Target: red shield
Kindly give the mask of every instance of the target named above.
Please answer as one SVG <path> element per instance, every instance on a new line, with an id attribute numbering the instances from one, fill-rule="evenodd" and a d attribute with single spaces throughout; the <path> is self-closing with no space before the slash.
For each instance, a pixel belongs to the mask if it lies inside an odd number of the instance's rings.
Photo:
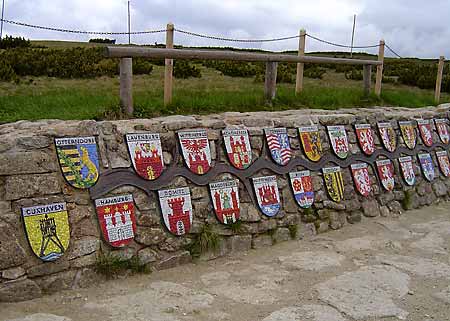
<path id="1" fill-rule="evenodd" d="M 369 195 L 372 190 L 370 178 L 368 170 L 368 165 L 365 163 L 358 163 L 356 164 L 352 164 L 351 167 L 353 179 L 357 189 L 360 194 L 366 197 Z"/>
<path id="2" fill-rule="evenodd" d="M 235 167 L 239 169 L 244 169 L 248 168 L 251 163 L 252 159 L 252 153 L 247 129 L 230 129 L 228 130 L 223 130 L 222 133 L 228 157 L 231 164 Z"/>
<path id="3" fill-rule="evenodd" d="M 355 130 L 357 135 L 359 144 L 361 148 L 366 155 L 371 155 L 374 153 L 375 149 L 374 138 L 372 129 L 370 124 L 356 124 L 355 126 Z"/>
<path id="4" fill-rule="evenodd" d="M 417 120 L 419 130 L 422 140 L 425 145 L 429 147 L 433 145 L 432 125 L 430 120 Z"/>
<path id="5" fill-rule="evenodd" d="M 136 223 L 135 219 L 133 198 L 132 195 L 122 195 L 118 196 L 100 199 L 95 200 L 96 209 L 100 225 L 105 240 L 113 247 L 122 247 L 130 243 L 134 237 L 136 229 Z"/>
<path id="6" fill-rule="evenodd" d="M 443 144 L 448 144 L 450 140 L 450 136 L 448 130 L 447 120 L 445 119 L 435 119 L 435 123 L 439 137 Z"/>
<path id="7" fill-rule="evenodd" d="M 197 130 L 193 131 L 178 132 L 178 135 L 184 159 L 187 166 L 192 172 L 199 175 L 204 174 L 208 172 L 211 166 L 211 157 L 210 148 L 207 136 L 206 130 Z"/>
<path id="8" fill-rule="evenodd" d="M 220 222 L 224 224 L 233 224 L 239 219 L 240 211 L 238 184 L 237 180 L 228 180 L 226 181 L 210 183 L 209 185 L 214 209 L 217 217 Z"/>
<path id="9" fill-rule="evenodd" d="M 377 169 L 378 174 L 382 185 L 387 191 L 392 191 L 394 187 L 395 182 L 394 175 L 394 168 L 392 163 L 390 159 L 386 159 L 384 160 L 380 160 L 376 161 Z"/>
<path id="10" fill-rule="evenodd" d="M 132 162 L 134 168 L 137 174 L 141 177 L 148 180 L 154 180 L 160 176 L 164 168 L 161 144 L 159 134 L 141 133 L 143 134 L 128 134 L 125 136 L 127 141 L 128 149 Z"/>

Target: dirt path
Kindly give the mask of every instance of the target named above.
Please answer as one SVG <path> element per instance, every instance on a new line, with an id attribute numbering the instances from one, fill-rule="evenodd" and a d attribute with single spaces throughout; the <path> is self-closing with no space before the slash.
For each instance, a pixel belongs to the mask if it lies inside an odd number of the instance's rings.
<path id="1" fill-rule="evenodd" d="M 360 224 L 345 227 L 340 230 L 320 235 L 309 241 L 290 241 L 266 248 L 215 260 L 182 266 L 174 269 L 107 282 L 95 288 L 64 292 L 27 302 L 7 304 L 0 304 L 0 320 L 76 321 L 139 320 L 166 321 L 185 320 L 292 321 L 297 320 L 332 321 L 355 320 L 408 320 L 413 321 L 450 320 L 450 202 L 439 205 L 408 212 L 398 219 L 390 218 L 366 219 Z"/>

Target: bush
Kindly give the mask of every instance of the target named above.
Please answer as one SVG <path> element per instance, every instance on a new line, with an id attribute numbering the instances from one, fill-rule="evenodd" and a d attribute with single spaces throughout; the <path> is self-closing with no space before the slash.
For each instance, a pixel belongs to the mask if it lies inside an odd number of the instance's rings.
<path id="1" fill-rule="evenodd" d="M 111 39 L 103 38 L 105 39 L 99 38 L 94 38 L 89 40 L 89 43 L 98 43 L 111 44 L 115 44 L 116 42 L 116 40 L 115 39 Z"/>
<path id="2" fill-rule="evenodd" d="M 18 37 L 6 36 L 0 41 L 0 49 L 22 48 L 30 47 L 31 46 L 31 42 L 22 37 Z"/>
<path id="3" fill-rule="evenodd" d="M 187 79 L 188 78 L 192 77 L 196 78 L 200 78 L 201 76 L 200 68 L 199 70 L 197 67 L 190 64 L 187 61 L 183 60 L 176 60 L 178 61 L 174 61 L 174 65 L 173 74 L 175 78 Z"/>
<path id="4" fill-rule="evenodd" d="M 150 74 L 153 70 L 153 65 L 148 61 L 144 59 L 135 58 L 134 60 L 133 58 L 133 74 L 137 74 L 135 75 L 142 74 Z"/>
<path id="5" fill-rule="evenodd" d="M 351 71 L 345 73 L 345 78 L 351 80 L 363 80 L 363 75 L 361 71 L 359 70 L 352 69 Z"/>
<path id="6" fill-rule="evenodd" d="M 0 63 L 0 80 L 5 81 L 10 81 L 16 79 L 16 75 L 12 67 L 7 63 Z"/>

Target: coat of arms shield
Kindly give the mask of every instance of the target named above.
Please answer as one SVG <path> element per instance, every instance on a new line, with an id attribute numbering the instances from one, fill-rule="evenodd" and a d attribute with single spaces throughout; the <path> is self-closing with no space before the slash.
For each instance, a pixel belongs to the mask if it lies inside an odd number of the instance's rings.
<path id="1" fill-rule="evenodd" d="M 100 227 L 102 231 L 104 239 L 113 247 L 123 247 L 130 243 L 134 238 L 136 230 L 136 224 L 134 204 L 132 194 L 123 195 L 99 199 L 95 199 L 95 204 Z"/>
<path id="2" fill-rule="evenodd" d="M 137 134 L 129 134 L 125 135 L 129 153 L 135 172 L 141 177 L 147 180 L 153 180 L 158 178 L 161 174 L 164 168 L 162 147 L 161 146 L 160 135 L 157 133 L 139 133 Z"/>
<path id="3" fill-rule="evenodd" d="M 81 189 L 86 189 L 92 187 L 97 182 L 99 175 L 99 162 L 96 142 L 95 137 L 72 137 L 68 138 L 55 138 L 55 145 L 61 170 L 66 181 L 73 187 Z"/>
<path id="4" fill-rule="evenodd" d="M 394 174 L 394 168 L 391 160 L 389 159 L 382 159 L 384 160 L 380 160 L 376 161 L 377 170 L 381 183 L 385 190 L 390 191 L 392 191 L 394 187 L 395 183 Z"/>
<path id="5" fill-rule="evenodd" d="M 436 151 L 436 154 L 439 165 L 439 167 L 442 173 L 445 177 L 449 177 L 450 175 L 450 163 L 447 151 L 443 150 L 445 151 Z"/>
<path id="6" fill-rule="evenodd" d="M 222 134 L 224 141 L 228 158 L 231 164 L 235 167 L 239 169 L 245 169 L 249 167 L 251 163 L 252 159 L 252 152 L 249 139 L 248 131 L 245 129 L 228 129 L 222 131 Z"/>
<path id="7" fill-rule="evenodd" d="M 369 155 L 369 156 L 373 154 L 375 150 L 375 146 L 373 132 L 370 124 L 355 124 L 355 129 L 357 136 L 359 144 L 364 154 Z"/>
<path id="8" fill-rule="evenodd" d="M 391 123 L 387 122 L 380 122 L 382 123 L 378 123 L 378 127 L 381 138 L 384 146 L 386 150 L 390 152 L 394 152 L 396 148 L 396 144 L 397 144 L 395 131 Z"/>
<path id="9" fill-rule="evenodd" d="M 359 193 L 363 196 L 368 197 L 372 190 L 371 182 L 368 170 L 368 164 L 366 163 L 357 163 L 355 164 L 351 164 L 351 169 L 354 182 Z"/>
<path id="10" fill-rule="evenodd" d="M 429 120 L 418 119 L 417 122 L 420 134 L 424 145 L 429 147 L 433 145 L 432 125 L 431 121 L 428 119 Z"/>
<path id="11" fill-rule="evenodd" d="M 435 119 L 435 123 L 438 134 L 440 139 L 444 144 L 448 144 L 450 140 L 450 137 L 448 129 L 447 120 L 445 119 Z"/>
<path id="12" fill-rule="evenodd" d="M 431 182 L 435 177 L 433 161 L 430 154 L 428 153 L 424 153 L 422 154 L 418 154 L 418 156 L 422 171 L 426 179 Z"/>
<path id="13" fill-rule="evenodd" d="M 406 184 L 410 186 L 414 185 L 415 183 L 415 178 L 414 167 L 412 161 L 412 157 L 410 156 L 404 156 L 406 157 L 401 157 L 398 159 L 403 178 Z"/>
<path id="14" fill-rule="evenodd" d="M 225 181 L 217 182 L 213 182 L 209 184 L 211 195 L 213 205 L 216 216 L 221 223 L 226 224 L 232 224 L 236 222 L 239 218 L 240 214 L 240 210 L 239 193 L 238 181 L 234 180 L 227 180 Z"/>
<path id="15" fill-rule="evenodd" d="M 188 233 L 192 225 L 193 217 L 191 198 L 189 187 L 183 187 L 181 188 L 162 190 L 158 191 L 160 205 L 163 218 L 166 227 L 171 233 L 178 236 L 183 235 Z"/>
<path id="16" fill-rule="evenodd" d="M 25 230 L 29 244 L 34 254 L 43 261 L 53 261 L 61 257 L 66 251 L 69 245 L 70 237 L 70 231 L 66 203 L 53 203 L 55 204 L 42 205 L 30 207 L 25 207 L 21 209 Z"/>
<path id="17" fill-rule="evenodd" d="M 337 167 L 322 168 L 324 179 L 325 185 L 327 189 L 327 192 L 331 199 L 336 202 L 340 202 L 344 197 L 344 183 L 341 168 L 337 166 Z"/>
<path id="18" fill-rule="evenodd" d="M 329 137 L 333 150 L 337 157 L 344 159 L 348 156 L 349 148 L 346 131 L 344 126 L 327 126 L 328 133 Z"/>
<path id="19" fill-rule="evenodd" d="M 301 142 L 303 150 L 309 160 L 314 161 L 319 161 L 323 153 L 319 130 L 317 124 L 312 126 L 302 127 L 298 128 Z"/>
<path id="20" fill-rule="evenodd" d="M 276 215 L 279 211 L 281 207 L 280 199 L 276 177 L 277 176 L 268 176 L 262 177 L 253 178 L 253 184 L 258 204 L 263 214 L 267 216 L 272 217 Z"/>
<path id="21" fill-rule="evenodd" d="M 181 147 L 184 160 L 187 166 L 193 173 L 201 175 L 207 173 L 211 166 L 211 155 L 207 132 L 203 129 L 198 130 L 178 132 L 178 135 Z"/>
<path id="22" fill-rule="evenodd" d="M 265 133 L 269 149 L 273 160 L 278 164 L 283 166 L 287 164 L 291 159 L 292 153 L 290 146 L 289 139 L 286 128 L 266 128 Z"/>
<path id="23" fill-rule="evenodd" d="M 415 148 L 416 144 L 416 137 L 415 126 L 413 121 L 400 121 L 398 122 L 404 143 L 411 150 Z"/>
<path id="24" fill-rule="evenodd" d="M 291 184 L 292 189 L 296 200 L 298 204 L 301 208 L 307 208 L 311 207 L 314 201 L 314 193 L 310 171 L 305 169 L 304 171 L 294 172 L 289 173 Z"/>

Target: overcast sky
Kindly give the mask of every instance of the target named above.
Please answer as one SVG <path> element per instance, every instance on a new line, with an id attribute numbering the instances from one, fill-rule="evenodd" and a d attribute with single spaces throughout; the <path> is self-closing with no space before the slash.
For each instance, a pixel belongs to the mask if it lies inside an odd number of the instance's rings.
<path id="1" fill-rule="evenodd" d="M 304 28 L 312 35 L 337 43 L 350 44 L 353 14 L 357 14 L 355 45 L 372 45 L 384 38 L 387 43 L 402 56 L 430 57 L 434 58 L 443 55 L 450 58 L 450 0 L 444 0 L 312 0 L 163 0 L 131 0 L 131 17 L 132 31 L 165 28 L 166 22 L 173 22 L 176 28 L 207 34 L 241 38 L 267 38 L 296 35 L 300 28 Z M 27 23 L 61 28 L 97 31 L 127 31 L 127 0 L 5 0 L 5 19 L 15 20 Z M 297 49 L 298 43 L 296 39 L 273 43 L 255 44 L 240 44 L 195 38 L 175 33 L 175 43 L 185 45 L 237 46 L 277 50 Z M 77 35 L 25 28 L 4 24 L 4 34 L 26 37 L 32 39 L 88 40 L 90 35 Z M 164 33 L 131 37 L 133 43 L 164 43 Z M 308 51 L 343 50 L 308 39 L 306 47 Z M 128 42 L 127 36 L 113 36 L 119 43 Z M 367 50 L 375 54 L 377 49 Z"/>

